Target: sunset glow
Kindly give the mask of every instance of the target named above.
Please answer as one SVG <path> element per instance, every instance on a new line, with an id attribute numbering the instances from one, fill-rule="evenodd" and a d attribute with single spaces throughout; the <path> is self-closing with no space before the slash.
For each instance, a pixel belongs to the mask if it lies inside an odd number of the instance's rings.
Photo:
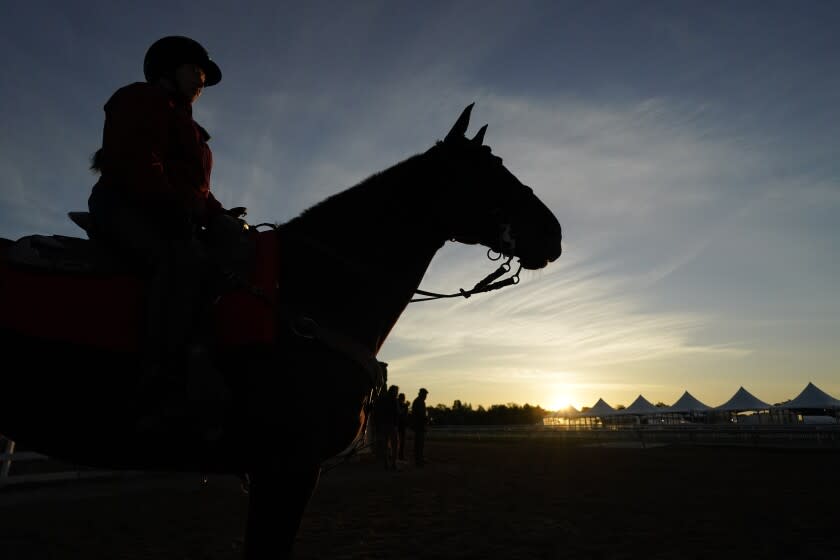
<path id="1" fill-rule="evenodd" d="M 840 169 L 836 163 L 837 101 L 840 97 L 838 7 L 832 3 L 731 5 L 627 3 L 501 2 L 419 3 L 397 7 L 378 2 L 302 3 L 289 11 L 267 1 L 249 3 L 249 10 L 172 10 L 168 2 L 153 1 L 132 7 L 117 2 L 55 10 L 40 3 L 12 2 L 0 22 L 3 66 L 9 77 L 0 89 L 0 236 L 16 239 L 32 233 L 80 236 L 66 212 L 84 210 L 94 181 L 87 159 L 102 144 L 103 106 L 117 88 L 143 79 L 142 56 L 152 40 L 169 33 L 195 34 L 224 72 L 225 80 L 203 92 L 192 113 L 213 138 L 213 194 L 225 207 L 246 206 L 251 224 L 286 222 L 318 202 L 436 144 L 467 104 L 475 102 L 469 136 L 487 122 L 486 145 L 553 211 L 564 228 L 563 256 L 540 271 L 522 271 L 519 284 L 486 294 L 409 305 L 377 356 L 389 364 L 389 377 L 411 400 L 422 386 L 429 390 L 429 405 L 527 403 L 550 409 L 591 406 L 599 399 L 628 406 L 640 393 L 651 402 L 674 403 L 686 390 L 710 407 L 723 403 L 741 386 L 771 404 L 794 397 L 810 381 L 840 399 L 840 258 Z M 420 288 L 438 293 L 467 289 L 496 268 L 483 247 L 446 243 L 433 259 Z"/>
<path id="2" fill-rule="evenodd" d="M 548 402 L 545 406 L 548 410 L 555 411 L 567 409 L 571 406 L 579 410 L 580 406 L 577 401 L 568 395 L 558 395 L 548 401 Z"/>

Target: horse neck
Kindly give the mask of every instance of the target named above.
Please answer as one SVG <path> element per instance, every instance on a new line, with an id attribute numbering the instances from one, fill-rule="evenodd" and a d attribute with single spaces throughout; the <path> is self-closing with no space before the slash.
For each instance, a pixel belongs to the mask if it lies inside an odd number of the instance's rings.
<path id="1" fill-rule="evenodd" d="M 378 351 L 419 285 L 432 259 L 447 238 L 437 227 L 423 196 L 424 187 L 435 178 L 419 155 L 381 173 L 317 206 L 280 228 L 281 296 L 293 314 L 308 316 L 321 324 L 341 331 L 360 342 L 374 354 Z"/>

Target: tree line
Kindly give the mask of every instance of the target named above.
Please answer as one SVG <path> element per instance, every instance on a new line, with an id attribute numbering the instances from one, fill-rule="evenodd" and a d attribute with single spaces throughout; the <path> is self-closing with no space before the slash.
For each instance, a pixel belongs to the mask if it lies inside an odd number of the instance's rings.
<path id="1" fill-rule="evenodd" d="M 552 413 L 537 406 L 532 406 L 528 404 L 520 405 L 514 403 L 500 404 L 494 404 L 487 408 L 480 405 L 475 409 L 470 403 L 463 403 L 459 400 L 455 400 L 451 408 L 441 403 L 427 410 L 432 425 L 501 425 L 534 424 L 541 423 L 543 418 Z"/>

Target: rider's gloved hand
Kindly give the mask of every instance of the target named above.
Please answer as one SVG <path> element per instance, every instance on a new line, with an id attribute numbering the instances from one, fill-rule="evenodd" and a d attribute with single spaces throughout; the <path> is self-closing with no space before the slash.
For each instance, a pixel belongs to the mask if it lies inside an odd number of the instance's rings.
<path id="1" fill-rule="evenodd" d="M 246 207 L 236 207 L 224 210 L 224 214 L 238 219 L 241 218 L 247 214 L 247 210 Z"/>
<path id="2" fill-rule="evenodd" d="M 248 231 L 249 227 L 246 221 L 238 216 L 245 215 L 245 208 L 235 208 L 228 210 L 223 210 L 211 218 L 208 222 L 206 228 L 206 241 L 212 246 L 223 246 L 238 240 L 243 233 Z"/>

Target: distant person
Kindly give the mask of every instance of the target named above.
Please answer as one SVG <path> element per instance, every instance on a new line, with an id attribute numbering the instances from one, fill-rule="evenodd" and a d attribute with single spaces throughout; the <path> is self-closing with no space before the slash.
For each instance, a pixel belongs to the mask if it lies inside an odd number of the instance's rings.
<path id="1" fill-rule="evenodd" d="M 405 446 L 406 432 L 408 424 L 409 410 L 409 406 L 404 393 L 399 393 L 397 401 L 398 405 L 397 427 L 398 435 L 398 459 L 405 462 Z"/>
<path id="2" fill-rule="evenodd" d="M 376 429 L 376 444 L 377 457 L 387 470 L 396 470 L 397 440 L 397 423 L 398 413 L 397 402 L 398 386 L 392 384 L 388 390 L 380 396 L 374 409 L 374 418 Z"/>
<path id="3" fill-rule="evenodd" d="M 411 406 L 411 422 L 414 433 L 414 458 L 416 466 L 424 466 L 425 462 L 424 454 L 425 436 L 428 424 L 428 420 L 425 401 L 429 392 L 425 388 L 421 388 L 418 393 Z"/>
<path id="4" fill-rule="evenodd" d="M 393 415 L 390 420 L 390 424 L 386 427 L 388 468 L 392 470 L 396 470 L 396 465 L 398 454 L 399 437 L 398 435 L 399 413 L 399 404 L 398 399 L 399 387 L 395 385 L 390 385 L 388 392 L 388 404 L 390 411 Z"/>

